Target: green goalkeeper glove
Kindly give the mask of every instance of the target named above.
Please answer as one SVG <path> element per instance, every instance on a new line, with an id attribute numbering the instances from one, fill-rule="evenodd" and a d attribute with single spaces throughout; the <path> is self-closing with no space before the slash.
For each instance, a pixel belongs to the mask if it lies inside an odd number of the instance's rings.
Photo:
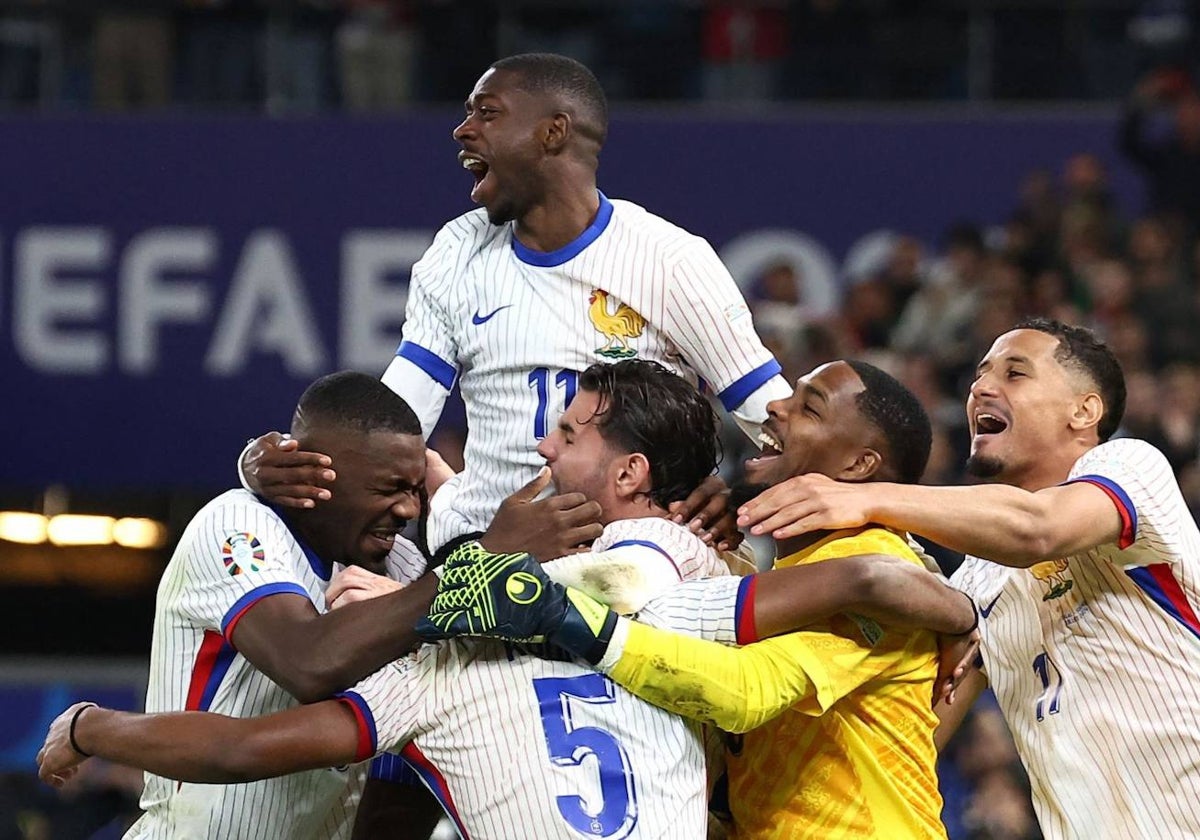
<path id="1" fill-rule="evenodd" d="M 592 664 L 598 662 L 606 651 L 617 620 L 617 614 L 578 590 L 554 583 L 529 554 L 491 554 L 476 542 L 467 542 L 452 551 L 444 564 L 438 592 L 426 616 L 415 627 L 423 639 L 432 640 L 464 636 L 480 636 L 524 643 L 548 642 Z"/>

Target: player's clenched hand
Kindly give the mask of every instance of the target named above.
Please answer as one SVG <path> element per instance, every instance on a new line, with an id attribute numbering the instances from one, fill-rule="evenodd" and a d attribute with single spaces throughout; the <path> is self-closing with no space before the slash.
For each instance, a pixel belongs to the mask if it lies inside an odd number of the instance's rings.
<path id="1" fill-rule="evenodd" d="M 325 595 L 327 608 L 334 609 L 353 603 L 373 599 L 396 591 L 403 588 L 402 584 L 385 576 L 376 574 L 357 566 L 350 566 L 334 574 L 331 579 Z"/>
<path id="2" fill-rule="evenodd" d="M 94 706 L 94 703 L 80 702 L 70 707 L 58 716 L 51 724 L 44 743 L 36 757 L 40 780 L 55 787 L 62 787 L 64 783 L 77 773 L 79 766 L 88 758 L 73 747 L 70 736 L 70 728 L 77 712 L 86 707 Z"/>
<path id="3" fill-rule="evenodd" d="M 607 648 L 617 617 L 612 611 L 575 589 L 564 587 L 550 580 L 537 562 L 527 554 L 495 554 L 488 552 L 478 543 L 467 542 L 452 551 L 443 566 L 438 591 L 427 616 L 418 623 L 417 630 L 426 639 L 437 639 L 461 636 L 482 636 L 520 642 L 549 642 L 593 663 L 599 660 Z"/>
<path id="4" fill-rule="evenodd" d="M 867 504 L 870 485 L 839 482 L 819 474 L 808 474 L 791 478 L 771 487 L 739 508 L 737 523 L 740 528 L 749 528 L 753 535 L 769 534 L 777 540 L 790 538 L 816 530 L 858 527 L 871 521 Z"/>
<path id="5" fill-rule="evenodd" d="M 734 549 L 741 544 L 744 535 L 738 530 L 735 515 L 729 509 L 729 488 L 719 476 L 713 475 L 706 479 L 683 500 L 671 503 L 668 508 L 674 522 L 686 524 L 690 530 L 702 537 L 705 542 L 721 551 Z"/>
<path id="6" fill-rule="evenodd" d="M 601 506 L 580 493 L 557 494 L 538 501 L 537 497 L 549 484 L 551 476 L 548 466 L 543 468 L 534 479 L 511 495 L 502 503 L 480 543 L 491 553 L 524 552 L 543 562 L 583 550 L 602 533 Z"/>
<path id="7" fill-rule="evenodd" d="M 314 452 L 300 451 L 298 442 L 289 436 L 274 432 L 269 432 L 255 440 L 243 457 L 241 464 L 246 483 L 258 494 L 281 506 L 299 508 L 312 508 L 318 500 L 329 499 L 332 494 L 327 485 L 335 480 L 336 474 L 330 467 L 332 462 L 329 456 Z"/>

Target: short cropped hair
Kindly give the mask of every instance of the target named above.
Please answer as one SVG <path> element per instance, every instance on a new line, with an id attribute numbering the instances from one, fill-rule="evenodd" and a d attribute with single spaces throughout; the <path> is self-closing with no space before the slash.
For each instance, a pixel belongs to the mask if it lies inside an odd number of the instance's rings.
<path id="1" fill-rule="evenodd" d="M 917 397 L 899 381 L 876 366 L 858 360 L 847 360 L 862 382 L 865 389 L 856 396 L 856 404 L 860 414 L 879 430 L 886 442 L 885 463 L 890 465 L 899 482 L 913 484 L 919 481 L 926 467 L 932 447 L 932 427 L 928 416 Z"/>
<path id="2" fill-rule="evenodd" d="M 421 436 L 422 431 L 419 419 L 406 401 L 375 377 L 355 371 L 342 371 L 321 377 L 310 385 L 303 393 L 297 405 L 296 419 L 303 417 L 307 427 L 327 426 L 367 433 L 379 431 Z M 293 419 L 293 433 L 297 425 Z"/>
<path id="3" fill-rule="evenodd" d="M 521 89 L 534 93 L 551 93 L 561 95 L 573 104 L 577 111 L 575 116 L 580 129 L 602 146 L 606 139 L 608 127 L 608 106 L 604 91 L 592 71 L 579 61 L 562 55 L 547 53 L 526 53 L 500 59 L 491 65 L 492 69 L 509 72 L 519 77 Z"/>
<path id="4" fill-rule="evenodd" d="M 1097 430 L 1100 443 L 1107 442 L 1116 431 L 1123 417 L 1126 399 L 1126 384 L 1121 366 L 1112 350 L 1089 329 L 1071 325 L 1050 318 L 1039 317 L 1022 320 L 1013 329 L 1035 330 L 1055 337 L 1059 343 L 1053 357 L 1060 365 L 1084 374 L 1099 391 L 1104 408 Z"/>
<path id="5" fill-rule="evenodd" d="M 715 471 L 720 455 L 717 418 L 709 402 L 690 384 L 658 363 L 630 358 L 613 364 L 599 363 L 591 365 L 580 376 L 578 386 L 581 390 L 599 394 L 600 409 L 595 418 L 598 430 L 607 443 L 627 453 L 641 452 L 650 463 L 651 481 L 650 497 L 661 507 L 685 498 Z"/>

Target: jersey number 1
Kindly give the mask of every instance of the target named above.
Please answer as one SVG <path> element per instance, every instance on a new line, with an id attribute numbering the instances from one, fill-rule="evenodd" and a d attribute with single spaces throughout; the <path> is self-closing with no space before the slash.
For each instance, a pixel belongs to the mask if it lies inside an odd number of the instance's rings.
<path id="1" fill-rule="evenodd" d="M 1062 688 L 1062 679 L 1061 672 L 1044 651 L 1033 659 L 1033 670 L 1042 683 L 1043 690 L 1036 702 L 1036 717 L 1039 722 L 1043 721 L 1047 713 L 1053 715 L 1059 713 L 1059 699 Z"/>
<path id="2" fill-rule="evenodd" d="M 614 687 L 611 681 L 598 673 L 566 678 L 549 677 L 533 679 L 533 685 L 537 696 L 547 746 L 551 760 L 558 766 L 579 766 L 591 757 L 599 776 L 600 802 L 588 808 L 583 797 L 576 795 L 557 796 L 559 813 L 572 828 L 586 836 L 616 840 L 626 837 L 637 823 L 636 791 L 633 774 L 625 750 L 610 732 L 595 726 L 577 725 L 574 718 L 581 704 L 610 704 L 615 702 Z"/>
<path id="3" fill-rule="evenodd" d="M 531 372 L 528 378 L 529 387 L 535 390 L 538 402 L 534 420 L 534 437 L 538 440 L 544 439 L 548 434 L 550 399 L 550 370 L 545 367 L 538 367 Z M 554 384 L 557 389 L 563 390 L 563 407 L 565 411 L 574 398 L 577 387 L 578 375 L 576 371 L 563 369 L 554 374 Z"/>

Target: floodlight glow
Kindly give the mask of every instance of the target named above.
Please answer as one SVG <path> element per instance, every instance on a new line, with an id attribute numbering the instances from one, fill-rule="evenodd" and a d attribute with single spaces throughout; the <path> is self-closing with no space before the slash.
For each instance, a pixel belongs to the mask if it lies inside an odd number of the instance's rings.
<path id="1" fill-rule="evenodd" d="M 47 538 L 48 523 L 46 517 L 40 514 L 28 512 L 6 511 L 0 513 L 0 540 L 26 544 L 39 544 L 45 542 Z"/>
<path id="2" fill-rule="evenodd" d="M 71 545 L 112 545 L 114 518 L 107 516 L 68 514 L 59 514 L 49 520 L 48 535 L 51 543 L 62 546 Z"/>
<path id="3" fill-rule="evenodd" d="M 166 527 L 161 522 L 145 518 L 126 518 L 117 520 L 112 529 L 112 536 L 116 543 L 124 547 L 142 549 L 160 548 L 166 543 Z"/>

